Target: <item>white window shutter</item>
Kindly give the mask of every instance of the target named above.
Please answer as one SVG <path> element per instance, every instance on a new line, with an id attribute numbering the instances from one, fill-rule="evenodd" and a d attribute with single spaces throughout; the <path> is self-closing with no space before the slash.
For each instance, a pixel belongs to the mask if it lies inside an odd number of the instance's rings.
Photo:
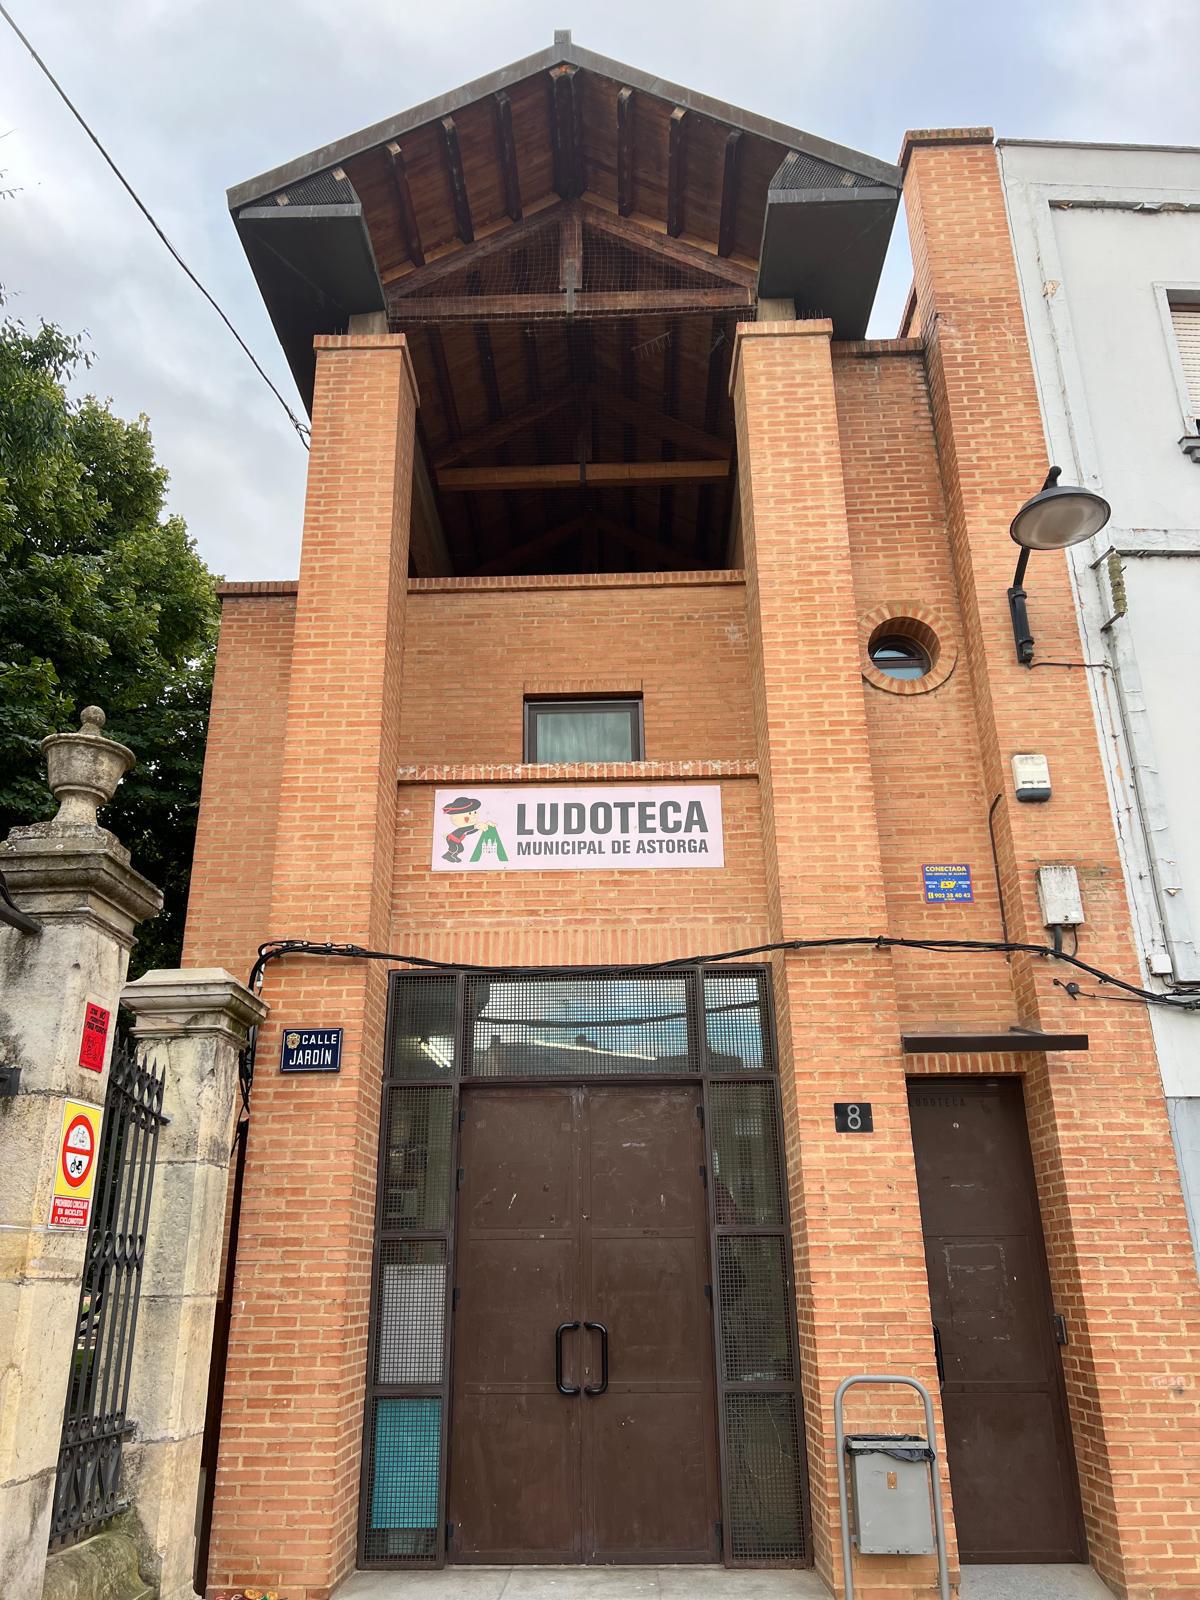
<path id="1" fill-rule="evenodd" d="M 1172 304 L 1171 309 L 1171 319 L 1183 368 L 1188 399 L 1188 409 L 1193 422 L 1200 418 L 1200 304 Z"/>

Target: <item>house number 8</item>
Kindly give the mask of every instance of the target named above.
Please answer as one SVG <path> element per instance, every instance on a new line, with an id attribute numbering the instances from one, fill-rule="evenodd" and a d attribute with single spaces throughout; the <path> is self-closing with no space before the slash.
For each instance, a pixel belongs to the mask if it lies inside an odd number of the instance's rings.
<path id="1" fill-rule="evenodd" d="M 866 1134 L 873 1133 L 873 1114 L 871 1102 L 834 1102 L 835 1131 L 839 1133 L 853 1133 Z"/>

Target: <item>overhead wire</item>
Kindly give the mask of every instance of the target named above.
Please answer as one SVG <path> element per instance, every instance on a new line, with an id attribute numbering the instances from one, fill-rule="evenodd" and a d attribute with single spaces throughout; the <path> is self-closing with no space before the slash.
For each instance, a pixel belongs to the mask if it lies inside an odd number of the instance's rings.
<path id="1" fill-rule="evenodd" d="M 1142 988 L 1100 968 L 1057 946 L 1010 940 L 918 939 L 881 934 L 782 940 L 736 949 L 653 962 L 620 964 L 619 973 L 668 973 L 679 968 L 711 965 L 760 955 L 837 948 L 907 949 L 954 954 L 986 952 L 1029 955 L 1059 962 L 1085 972 L 1101 984 L 1123 991 L 1120 995 L 1102 995 L 1083 990 L 1077 983 L 1052 980 L 1072 999 L 1120 1000 L 1189 1013 L 1200 1013 L 1200 994 L 1182 999 Z M 446 961 L 402 952 L 374 950 L 357 944 L 282 938 L 261 944 L 246 983 L 253 994 L 261 993 L 267 965 L 292 954 L 321 958 L 388 961 L 422 969 L 508 978 L 532 977 L 585 979 L 589 976 L 613 975 L 614 966 L 505 966 Z M 249 1114 L 258 1028 L 254 1028 L 242 1054 L 238 1072 L 242 1106 L 237 1135 L 243 1136 Z"/>
<path id="2" fill-rule="evenodd" d="M 37 65 L 179 267 L 216 313 L 268 388 L 279 402 L 305 448 L 309 448 L 310 429 L 295 413 L 222 307 L 184 259 L 57 79 L 47 64 L 5 6 L 0 2 L 0 14 Z"/>

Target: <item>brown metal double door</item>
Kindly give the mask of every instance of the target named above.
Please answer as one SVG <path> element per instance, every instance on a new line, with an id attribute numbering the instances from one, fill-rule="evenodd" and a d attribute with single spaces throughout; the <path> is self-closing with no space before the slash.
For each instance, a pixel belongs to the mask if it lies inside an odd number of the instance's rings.
<path id="1" fill-rule="evenodd" d="M 960 1558 L 969 1563 L 1070 1562 L 1087 1559 L 1041 1223 L 1019 1079 L 910 1079 L 909 1099 L 932 1312 L 938 1351 L 947 1451 Z"/>
<path id="2" fill-rule="evenodd" d="M 451 1561 L 511 1563 L 635 1563 L 710 1561 L 720 1558 L 716 1430 L 703 1149 L 698 1085 L 587 1086 L 473 1087 L 463 1096 L 448 1508 Z"/>

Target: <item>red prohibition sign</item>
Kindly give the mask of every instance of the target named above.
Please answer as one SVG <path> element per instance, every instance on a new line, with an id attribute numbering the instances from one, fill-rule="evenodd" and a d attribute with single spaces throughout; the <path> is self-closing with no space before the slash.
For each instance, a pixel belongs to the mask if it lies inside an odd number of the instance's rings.
<path id="1" fill-rule="evenodd" d="M 91 1122 L 84 1115 L 77 1115 L 69 1125 L 63 1140 L 61 1155 L 61 1166 L 64 1179 L 71 1188 L 79 1188 L 85 1181 L 90 1171 L 94 1158 L 93 1132 Z"/>

